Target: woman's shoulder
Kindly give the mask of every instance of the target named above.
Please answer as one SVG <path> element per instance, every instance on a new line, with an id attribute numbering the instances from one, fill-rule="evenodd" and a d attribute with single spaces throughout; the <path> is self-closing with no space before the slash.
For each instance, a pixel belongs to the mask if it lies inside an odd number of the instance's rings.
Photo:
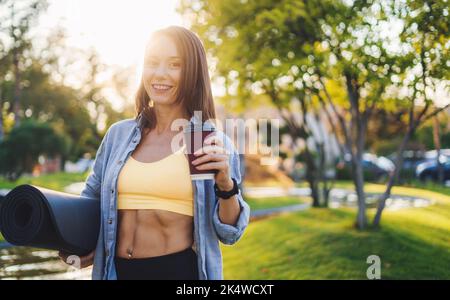
<path id="1" fill-rule="evenodd" d="M 121 143 L 128 140 L 127 138 L 131 133 L 136 123 L 133 118 L 125 119 L 116 122 L 109 126 L 103 138 L 102 145 L 104 144 L 104 148 L 108 151 L 112 149 L 117 148 L 117 143 Z"/>
<path id="2" fill-rule="evenodd" d="M 130 118 L 126 119 L 120 120 L 114 123 L 108 128 L 107 133 L 108 135 L 112 135 L 116 137 L 118 136 L 122 136 L 126 134 L 129 134 L 131 130 L 135 127 L 136 123 L 136 122 L 134 118 Z"/>

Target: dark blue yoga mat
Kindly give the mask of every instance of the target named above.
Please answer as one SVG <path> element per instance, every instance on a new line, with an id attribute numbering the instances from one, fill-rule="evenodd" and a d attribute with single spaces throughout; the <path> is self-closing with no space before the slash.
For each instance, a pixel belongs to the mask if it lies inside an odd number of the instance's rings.
<path id="1" fill-rule="evenodd" d="M 71 254 L 84 255 L 95 249 L 100 226 L 100 200 L 56 191 L 32 185 L 25 184 L 12 189 L 0 202 L 0 230 L 3 236 L 9 243 L 20 246 L 25 246 L 64 251 Z"/>

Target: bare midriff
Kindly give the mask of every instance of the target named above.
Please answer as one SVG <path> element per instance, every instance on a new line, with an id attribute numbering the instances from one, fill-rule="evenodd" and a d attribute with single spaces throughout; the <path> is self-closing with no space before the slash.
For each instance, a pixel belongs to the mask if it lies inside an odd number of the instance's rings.
<path id="1" fill-rule="evenodd" d="M 160 210 L 118 210 L 119 219 L 118 223 L 116 256 L 124 258 L 144 258 L 161 256 L 182 251 L 193 246 L 193 217 L 172 212 Z"/>

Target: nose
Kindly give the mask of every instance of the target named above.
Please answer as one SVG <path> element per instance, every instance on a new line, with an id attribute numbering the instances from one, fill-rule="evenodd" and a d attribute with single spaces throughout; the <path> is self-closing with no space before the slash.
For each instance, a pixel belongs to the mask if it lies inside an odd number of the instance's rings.
<path id="1" fill-rule="evenodd" d="M 155 76 L 159 76 L 163 77 L 167 74 L 167 70 L 164 64 L 159 64 L 155 70 L 154 74 Z"/>

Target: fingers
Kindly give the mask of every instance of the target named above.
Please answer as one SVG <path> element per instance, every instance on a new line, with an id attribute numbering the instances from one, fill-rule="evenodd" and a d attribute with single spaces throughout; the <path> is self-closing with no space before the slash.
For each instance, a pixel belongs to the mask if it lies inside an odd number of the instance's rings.
<path id="1" fill-rule="evenodd" d="M 216 145 L 212 145 L 210 146 L 205 146 L 199 149 L 193 153 L 195 155 L 199 155 L 207 153 L 220 153 L 218 154 L 224 153 L 222 154 L 226 153 L 225 149 L 222 147 Z"/>
<path id="2" fill-rule="evenodd" d="M 228 156 L 224 154 L 206 154 L 203 156 L 198 158 L 191 162 L 195 166 L 208 162 L 221 162 L 223 161 L 228 162 Z"/>
<path id="3" fill-rule="evenodd" d="M 202 170 L 208 170 L 213 169 L 221 171 L 226 171 L 228 168 L 228 162 L 226 161 L 222 161 L 218 162 L 211 162 L 196 166 L 197 169 Z"/>
<path id="4" fill-rule="evenodd" d="M 220 138 L 216 135 L 210 135 L 204 140 L 204 144 L 207 145 L 213 145 L 213 144 L 217 145 L 221 147 L 224 145 L 222 139 Z"/>

